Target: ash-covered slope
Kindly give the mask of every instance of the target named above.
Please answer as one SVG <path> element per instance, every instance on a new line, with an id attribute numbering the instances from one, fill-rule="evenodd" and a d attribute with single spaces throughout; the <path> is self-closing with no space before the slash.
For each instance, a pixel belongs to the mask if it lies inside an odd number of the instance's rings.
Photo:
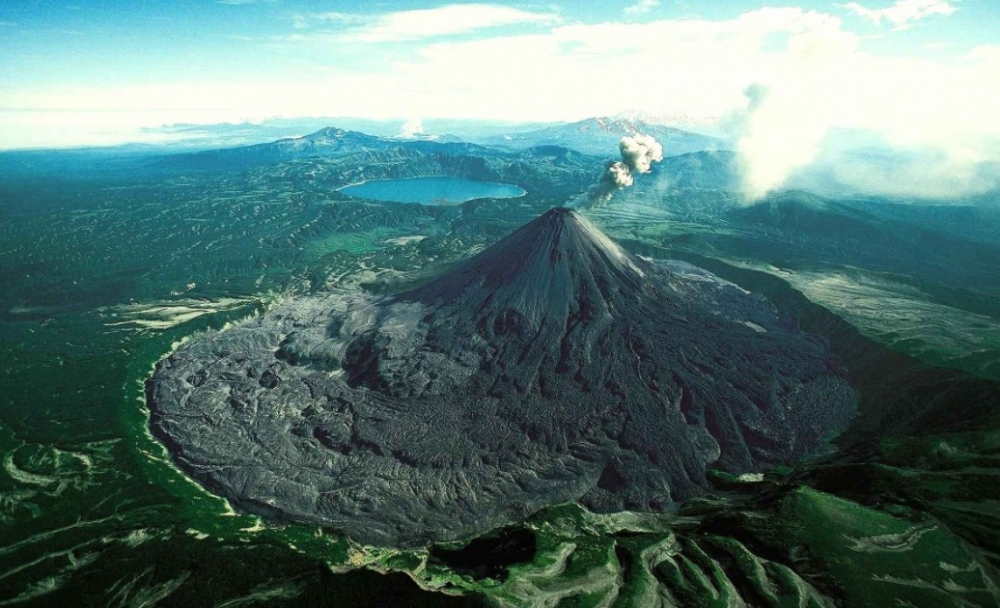
<path id="1" fill-rule="evenodd" d="M 514 521 L 546 505 L 573 500 L 599 510 L 659 509 L 703 492 L 707 467 L 745 473 L 796 459 L 822 446 L 822 437 L 841 431 L 854 413 L 857 395 L 841 378 L 822 341 L 784 324 L 767 301 L 683 263 L 650 261 L 631 256 L 575 212 L 555 208 L 446 275 L 418 289 L 385 299 L 345 292 L 290 302 L 253 321 L 191 341 L 161 363 L 147 386 L 152 428 L 169 446 L 179 464 L 199 481 L 246 510 L 337 527 L 361 542 L 406 546 L 462 537 Z"/>

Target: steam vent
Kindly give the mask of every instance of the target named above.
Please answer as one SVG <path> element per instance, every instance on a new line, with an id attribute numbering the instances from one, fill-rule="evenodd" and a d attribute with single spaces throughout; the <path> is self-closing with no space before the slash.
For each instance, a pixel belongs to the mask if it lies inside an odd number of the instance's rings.
<path id="1" fill-rule="evenodd" d="M 335 528 L 362 543 L 403 547 L 465 537 L 516 521 L 547 505 L 575 500 L 596 511 L 659 510 L 704 492 L 709 467 L 744 474 L 800 459 L 844 429 L 856 410 L 857 397 L 822 340 L 797 330 L 764 299 L 686 263 L 647 260 L 629 254 L 576 212 L 555 208 L 443 276 L 415 290 L 389 297 L 342 291 L 291 301 L 233 328 L 196 337 L 160 363 L 146 387 L 152 428 L 187 474 L 240 509 L 276 519 L 316 523 Z"/>

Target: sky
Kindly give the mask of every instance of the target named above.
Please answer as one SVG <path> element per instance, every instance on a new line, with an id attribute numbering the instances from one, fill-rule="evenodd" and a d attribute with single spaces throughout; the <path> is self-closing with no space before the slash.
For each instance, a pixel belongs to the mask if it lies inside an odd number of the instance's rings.
<path id="1" fill-rule="evenodd" d="M 748 169 L 751 190 L 770 190 L 796 168 L 830 152 L 830 133 L 863 133 L 897 149 L 940 161 L 942 171 L 967 172 L 966 181 L 977 179 L 976 167 L 1000 160 L 1000 1 L 993 0 L 870 0 L 784 4 L 711 0 L 626 0 L 617 2 L 462 3 L 287 0 L 78 0 L 56 1 L 2 0 L 0 14 L 0 149 L 111 144 L 135 139 L 138 128 L 171 124 L 258 121 L 273 117 L 344 116 L 401 121 L 413 126 L 433 117 L 515 121 L 569 121 L 638 109 L 666 117 L 682 125 L 706 125 L 731 131 Z"/>

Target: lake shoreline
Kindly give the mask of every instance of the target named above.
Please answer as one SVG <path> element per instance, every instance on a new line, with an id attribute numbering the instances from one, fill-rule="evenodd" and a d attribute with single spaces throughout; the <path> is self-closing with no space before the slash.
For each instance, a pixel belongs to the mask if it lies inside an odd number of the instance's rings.
<path id="1" fill-rule="evenodd" d="M 419 177 L 374 179 L 354 182 L 340 186 L 335 190 L 353 198 L 373 200 L 384 202 L 394 202 L 420 204 L 427 206 L 444 206 L 459 205 L 471 200 L 495 198 L 499 199 L 518 198 L 526 196 L 527 192 L 522 188 L 514 184 L 481 181 L 451 176 L 421 176 Z M 352 188 L 357 188 L 370 185 L 391 183 L 402 185 L 402 182 L 419 182 L 415 186 L 422 188 L 438 186 L 434 196 L 424 195 L 402 195 L 391 189 L 383 189 L 374 193 L 360 194 L 347 192 Z M 449 198 L 449 193 L 464 188 L 470 191 Z M 428 184 L 433 181 L 441 184 Z"/>

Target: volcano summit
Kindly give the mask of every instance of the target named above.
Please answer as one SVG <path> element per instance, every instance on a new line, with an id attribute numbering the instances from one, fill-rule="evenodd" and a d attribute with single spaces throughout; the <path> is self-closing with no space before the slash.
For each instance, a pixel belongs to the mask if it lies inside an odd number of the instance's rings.
<path id="1" fill-rule="evenodd" d="M 146 388 L 153 432 L 166 443 L 177 463 L 196 480 L 242 509 L 281 519 L 317 523 L 337 528 L 361 543 L 407 546 L 464 537 L 515 521 L 550 504 L 576 500 L 594 510 L 661 510 L 704 491 L 708 467 L 742 474 L 797 460 L 846 427 L 858 400 L 823 341 L 784 322 L 769 302 L 688 264 L 633 257 L 573 210 L 553 209 L 443 276 L 415 290 L 387 297 L 345 291 L 291 301 L 229 330 L 200 335 L 159 363 Z"/>

